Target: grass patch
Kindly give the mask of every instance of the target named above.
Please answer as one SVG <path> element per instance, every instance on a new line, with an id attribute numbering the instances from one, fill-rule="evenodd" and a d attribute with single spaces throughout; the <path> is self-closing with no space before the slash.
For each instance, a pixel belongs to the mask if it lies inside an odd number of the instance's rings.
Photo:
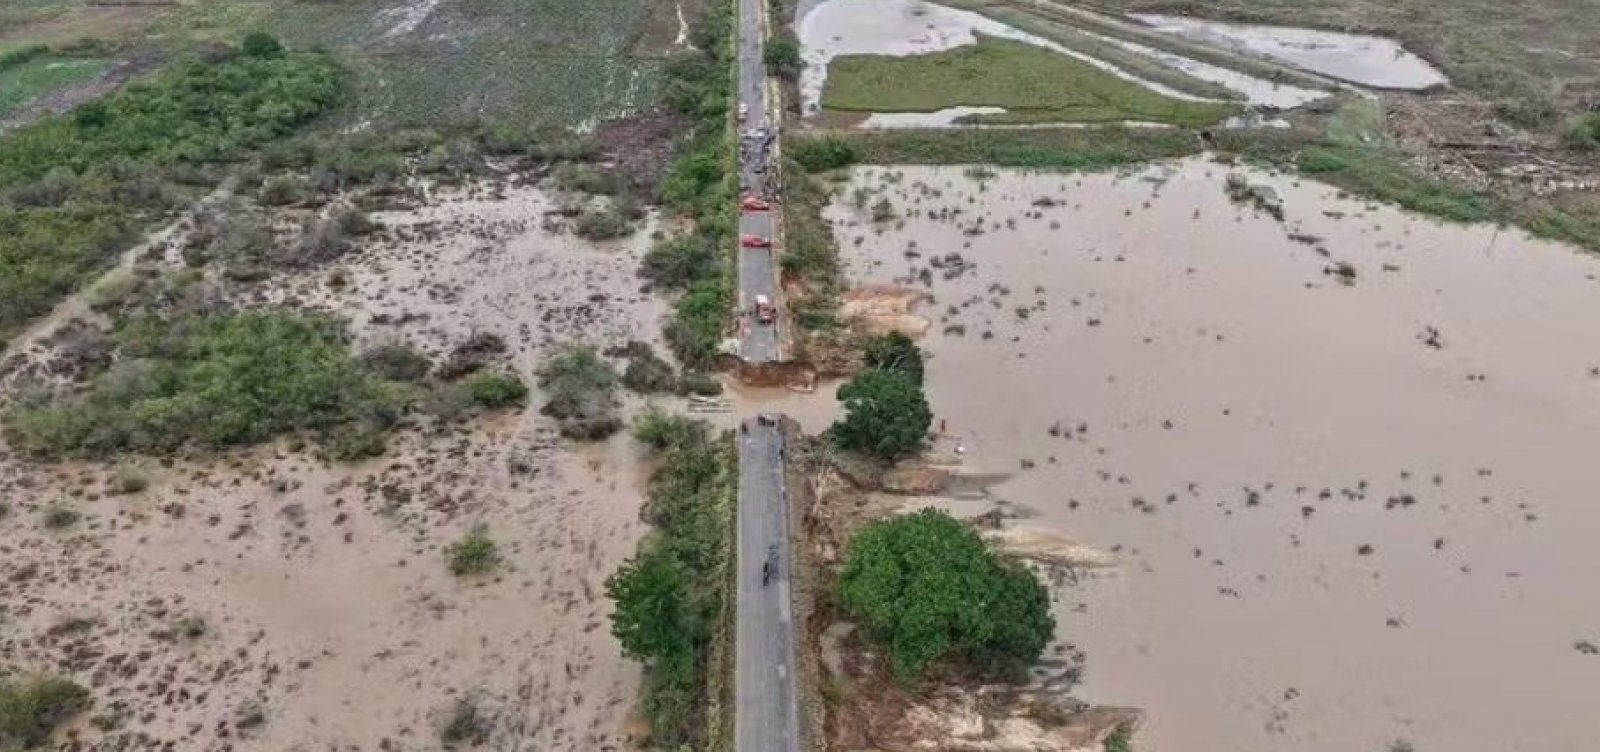
<path id="1" fill-rule="evenodd" d="M 1198 154 L 1201 142 L 1191 133 L 1177 129 L 1107 128 L 1091 129 L 1063 128 L 1016 129 L 947 129 L 862 132 L 826 137 L 847 142 L 856 162 L 871 164 L 992 164 L 1001 166 L 1080 170 L 1103 170 L 1158 159 Z M 796 139 L 800 144 L 810 139 Z"/>
<path id="2" fill-rule="evenodd" d="M 41 55 L 9 67 L 0 64 L 0 119 L 12 116 L 25 106 L 59 90 L 98 79 L 114 65 L 110 60 L 94 58 L 76 58 Z"/>
<path id="3" fill-rule="evenodd" d="M 88 706 L 90 697 L 88 690 L 68 680 L 43 676 L 14 676 L 0 680 L 0 750 L 27 750 L 45 744 L 56 727 Z"/>
<path id="4" fill-rule="evenodd" d="M 380 433 L 395 422 L 402 401 L 390 385 L 362 368 L 350 352 L 344 328 L 333 319 L 276 311 L 203 314 L 166 320 L 146 315 L 122 321 L 116 330 L 117 363 L 92 379 L 82 396 L 60 397 L 45 405 L 17 407 L 5 416 L 5 428 L 18 447 L 43 456 L 103 455 L 118 451 L 165 453 L 190 444 L 215 448 L 255 443 L 283 433 L 306 430 L 348 440 Z"/>
<path id="5" fill-rule="evenodd" d="M 1139 84 L 1116 77 L 1069 56 L 1023 42 L 979 35 L 977 43 L 931 54 L 911 56 L 846 55 L 832 61 L 822 98 L 824 108 L 860 112 L 929 112 L 956 106 L 990 106 L 1006 108 L 1007 113 L 969 117 L 970 122 L 1007 123 L 1148 121 L 1195 127 L 1216 123 L 1237 110 L 1236 104 L 1184 101 L 1158 94 Z"/>
<path id="6" fill-rule="evenodd" d="M 486 574 L 496 568 L 502 560 L 498 545 L 488 535 L 487 527 L 480 525 L 471 530 L 467 535 L 449 546 L 446 552 L 447 562 L 452 573 L 458 576 L 465 576 Z"/>

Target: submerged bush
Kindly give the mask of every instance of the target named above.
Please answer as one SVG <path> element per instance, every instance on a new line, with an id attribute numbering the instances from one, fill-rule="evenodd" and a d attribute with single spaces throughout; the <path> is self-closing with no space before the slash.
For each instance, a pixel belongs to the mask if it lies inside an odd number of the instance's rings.
<path id="1" fill-rule="evenodd" d="M 58 725 L 87 707 L 89 700 L 88 690 L 68 680 L 44 676 L 15 676 L 0 680 L 0 750 L 26 750 L 45 744 Z"/>
<path id="2" fill-rule="evenodd" d="M 498 546 L 488 535 L 487 528 L 480 525 L 472 530 L 460 540 L 450 546 L 447 551 L 448 564 L 452 573 L 458 576 L 477 575 L 487 573 L 499 565 L 501 558 Z"/>

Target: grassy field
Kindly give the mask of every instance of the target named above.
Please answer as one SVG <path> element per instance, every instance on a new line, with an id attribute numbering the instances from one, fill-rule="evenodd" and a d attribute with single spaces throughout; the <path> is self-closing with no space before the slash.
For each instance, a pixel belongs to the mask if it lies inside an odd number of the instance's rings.
<path id="1" fill-rule="evenodd" d="M 44 47 L 15 47 L 10 49 L 0 49 L 0 121 L 10 117 L 21 108 L 63 88 L 96 80 L 112 67 L 113 60 L 91 57 L 65 57 L 49 54 Z"/>
<path id="2" fill-rule="evenodd" d="M 1190 155 L 1200 152 L 1201 144 L 1196 135 L 1182 130 L 1105 128 L 1101 129 L 1041 128 L 994 130 L 951 129 L 882 131 L 856 131 L 828 137 L 794 139 L 787 147 L 797 161 L 811 170 L 828 169 L 852 163 L 885 164 L 992 164 L 1004 166 L 1080 170 L 1108 169 L 1149 160 Z M 812 161 L 811 153 L 824 152 L 829 156 Z"/>
<path id="3" fill-rule="evenodd" d="M 919 56 L 849 55 L 833 60 L 822 98 L 824 108 L 861 112 L 927 112 L 955 106 L 993 106 L 1008 109 L 1004 114 L 973 116 L 974 122 L 1009 123 L 1150 121 L 1186 126 L 1213 124 L 1237 110 L 1233 104 L 1183 101 L 1158 94 L 1139 84 L 1113 76 L 1079 60 L 1023 42 L 980 36 L 976 44 Z"/>
<path id="4" fill-rule="evenodd" d="M 24 0 L 19 6 L 0 8 L 0 48 L 34 43 L 60 45 L 91 37 L 104 40 L 126 55 L 174 58 L 215 42 L 234 42 L 250 31 L 269 31 L 295 49 L 325 48 L 354 72 L 353 85 L 341 117 L 345 122 L 366 125 L 459 125 L 484 120 L 514 120 L 529 125 L 581 126 L 646 110 L 656 102 L 666 57 L 677 51 L 643 39 L 673 39 L 675 33 L 651 33 L 663 20 L 652 15 L 649 0 L 471 0 L 341 0 L 332 3 L 297 0 L 207 0 L 166 5 L 90 6 L 68 0 Z"/>

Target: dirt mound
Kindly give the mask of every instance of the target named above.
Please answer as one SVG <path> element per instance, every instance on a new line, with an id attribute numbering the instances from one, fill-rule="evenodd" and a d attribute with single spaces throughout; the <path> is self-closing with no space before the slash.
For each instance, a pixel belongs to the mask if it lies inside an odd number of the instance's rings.
<path id="1" fill-rule="evenodd" d="M 882 334 L 897 331 L 912 337 L 921 336 L 931 327 L 931 320 L 914 312 L 916 306 L 928 299 L 927 294 L 919 290 L 909 288 L 886 286 L 866 286 L 853 289 L 846 293 L 839 309 L 839 317 L 857 322 L 861 329 L 872 334 Z"/>

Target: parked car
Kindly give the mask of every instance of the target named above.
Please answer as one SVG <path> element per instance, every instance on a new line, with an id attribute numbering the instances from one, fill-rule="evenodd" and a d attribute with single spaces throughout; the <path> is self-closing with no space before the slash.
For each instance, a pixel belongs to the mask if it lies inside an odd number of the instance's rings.
<path id="1" fill-rule="evenodd" d="M 742 123 L 747 119 L 749 112 L 748 104 L 744 103 L 739 103 L 737 110 L 737 120 Z"/>
<path id="2" fill-rule="evenodd" d="M 770 210 L 771 206 L 768 202 L 757 196 L 749 195 L 743 198 L 741 202 L 741 209 L 748 211 L 765 211 Z"/>
<path id="3" fill-rule="evenodd" d="M 758 235 L 750 234 L 746 234 L 741 237 L 741 247 L 748 249 L 763 249 L 771 247 L 771 241 L 767 238 Z"/>
<path id="4" fill-rule="evenodd" d="M 771 324 L 775 321 L 776 313 L 768 297 L 764 295 L 757 295 L 755 299 L 754 311 L 758 322 L 762 324 Z"/>

